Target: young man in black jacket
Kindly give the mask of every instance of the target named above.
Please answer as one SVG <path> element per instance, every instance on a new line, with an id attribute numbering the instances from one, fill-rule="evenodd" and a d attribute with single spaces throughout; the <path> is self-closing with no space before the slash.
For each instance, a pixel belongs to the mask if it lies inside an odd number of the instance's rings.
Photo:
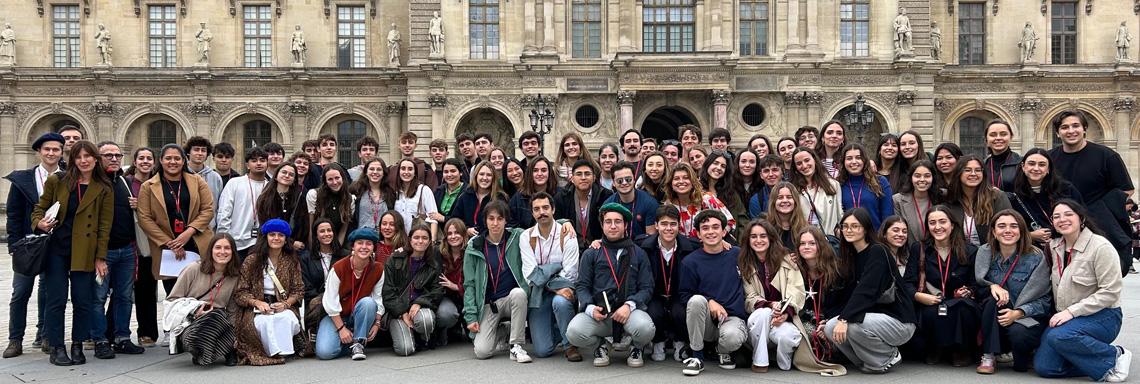
<path id="1" fill-rule="evenodd" d="M 662 205 L 657 210 L 657 235 L 648 235 L 639 241 L 639 245 L 649 258 L 654 278 L 654 291 L 646 309 L 658 329 L 653 339 L 653 350 L 650 358 L 655 361 L 665 361 L 666 340 L 673 340 L 674 360 L 681 361 L 689 356 L 684 346 L 688 343 L 688 334 L 685 321 L 686 313 L 686 303 L 681 301 L 678 293 L 680 284 L 681 265 L 686 256 L 697 247 L 687 237 L 678 236 L 680 229 L 679 210 L 673 205 Z"/>
<path id="2" fill-rule="evenodd" d="M 597 183 L 597 171 L 590 160 L 580 159 L 573 164 L 570 179 L 570 184 L 560 190 L 555 199 L 555 218 L 561 220 L 569 220 L 575 228 L 579 249 L 585 249 L 589 243 L 602 238 L 601 218 L 597 213 L 604 202 L 614 193 Z"/>
<path id="3" fill-rule="evenodd" d="M 624 331 L 632 335 L 631 350 L 627 360 L 628 365 L 635 368 L 643 366 L 642 349 L 650 343 L 656 330 L 652 320 L 645 310 L 653 290 L 653 278 L 649 262 L 643 250 L 627 237 L 626 225 L 632 221 L 633 215 L 629 210 L 617 203 L 607 203 L 600 208 L 605 236 L 600 248 L 587 250 L 579 259 L 579 275 L 575 285 L 575 295 L 578 299 L 580 312 L 571 320 L 566 333 L 571 344 L 584 351 L 594 351 L 593 365 L 598 367 L 610 365 L 609 347 L 602 344 L 607 336 L 614 336 L 614 340 L 620 340 L 622 336 L 614 334 L 614 322 L 621 324 Z"/>

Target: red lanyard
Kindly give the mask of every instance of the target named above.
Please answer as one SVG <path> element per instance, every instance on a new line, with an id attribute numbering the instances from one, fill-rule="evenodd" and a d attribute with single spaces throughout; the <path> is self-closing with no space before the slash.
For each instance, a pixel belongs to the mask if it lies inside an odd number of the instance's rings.
<path id="1" fill-rule="evenodd" d="M 1020 254 L 1015 257 L 1015 258 L 1009 269 L 1005 274 L 1003 278 L 999 284 L 999 286 L 1004 287 L 1006 283 L 1010 277 L 1018 262 L 1020 258 Z"/>
<path id="2" fill-rule="evenodd" d="M 917 203 L 917 199 L 912 195 L 912 202 L 915 209 L 916 214 L 919 221 L 923 221 L 924 216 Z M 927 233 L 927 229 L 925 225 L 919 225 L 920 229 L 922 233 L 922 238 L 918 240 L 925 240 Z M 926 207 L 927 212 L 931 207 L 931 203 L 929 199 L 928 199 Z"/>
<path id="3" fill-rule="evenodd" d="M 1073 248 L 1068 248 L 1065 252 L 1065 258 L 1063 261 L 1061 255 L 1058 255 L 1058 260 L 1057 264 L 1058 272 L 1058 279 L 1062 276 L 1064 271 L 1067 267 L 1069 263 L 1071 263 Z"/>
<path id="4" fill-rule="evenodd" d="M 1002 188 L 1001 184 L 997 182 L 997 175 L 995 172 L 993 167 L 994 163 L 994 159 L 991 154 L 990 160 L 988 165 L 990 176 L 991 185 L 996 187 L 1000 189 Z M 1000 171 L 1000 166 L 999 169 Z"/>
<path id="5" fill-rule="evenodd" d="M 218 279 L 215 284 L 209 303 L 209 307 L 213 307 L 217 294 L 220 292 L 220 288 L 222 284 L 223 280 L 222 279 Z M 213 278 L 213 274 L 211 274 L 211 281 Z"/>
<path id="6" fill-rule="evenodd" d="M 78 200 L 78 204 L 81 205 L 83 200 L 83 191 L 82 186 L 77 179 L 76 186 L 77 195 Z"/>
<path id="7" fill-rule="evenodd" d="M 972 237 L 973 237 L 976 230 L 976 220 L 968 215 L 964 220 L 965 241 L 970 242 Z M 981 242 L 981 239 L 978 240 Z"/>
<path id="8" fill-rule="evenodd" d="M 375 199 L 372 198 L 372 193 L 373 192 L 369 191 L 369 200 L 372 205 L 372 217 L 376 222 L 374 227 L 379 228 L 380 216 L 380 205 L 383 201 L 381 196 L 379 196 Z"/>
<path id="9" fill-rule="evenodd" d="M 479 222 L 478 217 L 480 209 L 482 205 L 482 201 L 479 201 L 478 196 L 477 198 L 477 202 L 472 219 L 472 223 L 474 223 L 474 227 L 478 227 L 480 223 Z"/>
<path id="10" fill-rule="evenodd" d="M 602 248 L 606 258 L 608 264 L 614 281 L 619 292 L 621 291 L 621 287 L 624 281 L 625 276 L 624 272 L 628 272 L 623 270 L 623 275 L 621 280 L 618 279 L 615 268 L 612 261 L 607 249 L 603 246 Z"/>
<path id="11" fill-rule="evenodd" d="M 941 290 L 944 297 L 948 297 L 946 291 L 946 287 L 947 281 L 949 277 L 949 273 L 951 269 L 951 259 L 953 256 L 952 252 L 947 254 L 945 266 L 945 270 L 943 270 L 943 265 L 941 257 L 936 248 L 936 254 L 937 258 L 936 261 L 942 278 L 941 285 Z"/>
<path id="12" fill-rule="evenodd" d="M 816 324 L 819 324 L 821 317 L 823 299 L 822 284 L 822 279 L 816 279 L 813 281 L 809 276 L 808 278 L 809 288 L 815 288 L 818 283 L 818 288 L 815 293 L 813 300 L 814 319 Z M 810 275 L 810 272 L 807 273 Z"/>
<path id="13" fill-rule="evenodd" d="M 497 271 L 492 271 L 489 263 L 487 264 L 488 272 L 492 274 L 491 279 L 493 291 L 497 292 L 500 280 L 499 277 L 503 268 L 505 256 L 505 244 L 501 245 L 497 245 L 498 251 L 498 262 Z M 484 255 L 489 254 L 489 241 L 484 238 Z"/>
<path id="14" fill-rule="evenodd" d="M 578 217 L 581 234 L 582 239 L 587 239 L 587 235 L 589 215 L 589 202 L 591 198 L 592 194 L 592 189 L 587 196 L 587 203 L 585 207 L 579 207 L 579 212 Z"/>
<path id="15" fill-rule="evenodd" d="M 630 205 L 629 209 L 636 217 L 637 213 L 636 208 L 637 192 L 636 188 L 633 192 L 634 198 Z M 627 237 L 633 239 L 633 229 L 637 221 L 632 221 L 634 222 L 627 223 Z M 626 204 L 621 201 L 620 194 L 616 200 L 621 204 L 624 206 Z"/>
<path id="16" fill-rule="evenodd" d="M 180 203 L 181 189 L 181 185 L 182 181 L 180 180 L 177 186 L 171 182 L 164 180 L 171 192 L 170 192 L 175 204 L 176 213 L 178 217 L 184 219 L 182 212 Z"/>
<path id="17" fill-rule="evenodd" d="M 855 194 L 855 187 L 854 183 L 850 183 L 849 190 L 849 194 L 850 192 L 853 202 L 853 208 L 860 208 L 861 204 L 861 197 L 863 193 L 862 185 L 859 186 L 859 193 L 857 197 Z"/>
<path id="18" fill-rule="evenodd" d="M 672 274 L 673 267 L 676 263 L 671 262 L 666 260 L 664 256 L 664 250 L 659 248 L 659 253 L 661 261 L 661 270 L 663 279 L 665 294 L 666 297 L 670 297 Z M 669 264 L 669 268 L 667 273 L 665 269 L 665 264 Z M 676 246 L 673 253 L 675 259 L 676 256 Z M 607 257 L 608 259 L 608 252 Z"/>

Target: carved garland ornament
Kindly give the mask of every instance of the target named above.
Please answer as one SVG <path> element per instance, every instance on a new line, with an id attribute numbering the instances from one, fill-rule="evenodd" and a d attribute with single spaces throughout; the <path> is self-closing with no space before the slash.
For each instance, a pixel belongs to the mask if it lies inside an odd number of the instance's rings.
<path id="1" fill-rule="evenodd" d="M 796 105 L 804 103 L 805 96 L 803 92 L 786 92 L 784 95 L 784 103 L 787 105 Z"/>
<path id="2" fill-rule="evenodd" d="M 1135 106 L 1135 98 L 1131 97 L 1121 97 L 1123 98 L 1118 98 L 1113 101 L 1113 109 L 1117 111 L 1131 111 Z"/>
<path id="3" fill-rule="evenodd" d="M 92 102 L 90 106 L 90 111 L 95 114 L 106 115 L 112 114 L 114 111 L 114 105 L 109 102 Z"/>
<path id="4" fill-rule="evenodd" d="M 437 93 L 429 95 L 427 100 L 431 108 L 445 108 L 448 104 L 448 100 L 446 96 L 442 94 Z"/>
<path id="5" fill-rule="evenodd" d="M 908 105 L 913 104 L 916 95 L 914 91 L 905 90 L 903 91 L 899 91 L 896 96 L 896 103 L 899 105 Z"/>
<path id="6" fill-rule="evenodd" d="M 210 115 L 214 110 L 214 108 L 210 102 L 205 100 L 196 100 L 191 103 L 190 107 L 190 111 L 194 114 L 199 115 Z"/>
<path id="7" fill-rule="evenodd" d="M 307 102 L 303 101 L 292 101 L 287 103 L 287 108 L 290 113 L 297 114 L 307 114 L 309 111 L 309 106 Z"/>
<path id="8" fill-rule="evenodd" d="M 811 92 L 805 92 L 803 100 L 805 104 L 811 104 L 818 105 L 822 103 L 824 98 L 824 94 L 822 92 L 815 91 Z"/>
<path id="9" fill-rule="evenodd" d="M 618 91 L 617 96 L 617 101 L 619 105 L 631 105 L 635 102 L 636 98 L 636 91 L 629 91 L 621 90 L 623 91 Z"/>
<path id="10" fill-rule="evenodd" d="M 0 102 L 0 115 L 15 115 L 18 110 L 17 105 L 13 102 Z"/>
<path id="11" fill-rule="evenodd" d="M 1039 99 L 1027 98 L 1020 100 L 1018 105 L 1018 109 L 1023 112 L 1034 111 L 1040 110 L 1043 106 L 1043 102 Z"/>

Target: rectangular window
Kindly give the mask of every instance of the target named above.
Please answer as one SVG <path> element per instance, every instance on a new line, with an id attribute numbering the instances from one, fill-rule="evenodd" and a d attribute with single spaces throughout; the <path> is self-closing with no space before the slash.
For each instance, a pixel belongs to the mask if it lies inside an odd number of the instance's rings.
<path id="1" fill-rule="evenodd" d="M 499 23 L 499 0 L 471 0 L 469 4 L 469 53 L 471 59 L 498 59 L 499 55 L 500 34 Z"/>
<path id="2" fill-rule="evenodd" d="M 249 67 L 272 67 L 272 11 L 270 5 L 243 6 L 244 61 L 244 66 Z"/>
<path id="3" fill-rule="evenodd" d="M 338 6 L 337 11 L 337 60 L 339 68 L 360 68 L 366 65 L 366 37 L 365 6 Z"/>
<path id="4" fill-rule="evenodd" d="M 965 65 L 976 65 L 985 64 L 985 3 L 961 3 L 959 6 L 959 63 Z"/>
<path id="5" fill-rule="evenodd" d="M 151 67 L 176 67 L 176 49 L 177 45 L 176 34 L 177 29 L 176 10 L 175 5 L 150 5 L 148 9 L 148 28 L 149 62 Z"/>
<path id="6" fill-rule="evenodd" d="M 751 55 L 762 56 L 768 54 L 768 21 L 769 5 L 768 1 L 758 0 L 743 0 L 740 2 L 739 47 L 741 56 L 747 56 Z"/>
<path id="7" fill-rule="evenodd" d="M 1051 64 L 1075 64 L 1077 53 L 1077 2 L 1073 1 L 1055 1 L 1052 3 L 1051 26 Z"/>
<path id="8" fill-rule="evenodd" d="M 53 5 L 52 10 L 53 63 L 55 67 L 80 67 L 80 10 L 78 5 Z"/>
<path id="9" fill-rule="evenodd" d="M 644 0 L 643 5 L 643 52 L 694 52 L 695 29 L 694 8 L 694 0 Z"/>
<path id="10" fill-rule="evenodd" d="M 869 31 L 870 3 L 866 0 L 842 0 L 840 11 L 840 52 L 843 57 L 862 57 L 869 56 Z"/>
<path id="11" fill-rule="evenodd" d="M 574 0 L 572 7 L 572 44 L 573 48 L 572 57 L 577 58 L 601 58 L 601 13 L 602 5 L 600 0 Z"/>

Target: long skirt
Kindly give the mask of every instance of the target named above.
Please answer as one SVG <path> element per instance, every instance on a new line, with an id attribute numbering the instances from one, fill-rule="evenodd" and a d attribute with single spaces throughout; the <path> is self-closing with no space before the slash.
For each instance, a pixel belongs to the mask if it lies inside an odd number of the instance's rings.
<path id="1" fill-rule="evenodd" d="M 192 321 L 190 325 L 185 329 L 181 337 L 182 348 L 193 356 L 195 364 L 206 366 L 218 361 L 224 361 L 227 354 L 234 352 L 236 338 L 232 321 L 224 309 L 215 309 L 205 313 Z"/>
<path id="2" fill-rule="evenodd" d="M 299 320 L 293 311 L 283 311 L 271 315 L 263 314 L 259 314 L 254 317 L 254 325 L 257 330 L 265 352 L 267 356 L 287 356 L 295 353 L 293 341 L 293 336 L 298 334 L 301 329 Z"/>

